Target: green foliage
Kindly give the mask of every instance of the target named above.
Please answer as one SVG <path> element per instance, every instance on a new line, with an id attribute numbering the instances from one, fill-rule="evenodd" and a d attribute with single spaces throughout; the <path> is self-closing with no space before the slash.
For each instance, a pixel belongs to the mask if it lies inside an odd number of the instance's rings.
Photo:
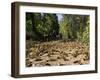
<path id="1" fill-rule="evenodd" d="M 49 39 L 51 37 L 52 38 L 56 37 L 55 34 L 56 36 L 59 32 L 59 26 L 56 14 L 41 13 L 27 13 L 26 16 L 26 32 L 27 30 L 29 34 L 29 32 L 32 33 L 34 32 L 33 36 L 34 34 L 38 36 L 39 37 L 34 36 L 36 37 L 32 36 L 35 37 L 32 39 L 41 39 L 39 38 L 43 39 L 47 39 L 45 38 L 49 36 Z M 30 36 L 31 38 L 31 35 Z"/>
<path id="2" fill-rule="evenodd" d="M 32 24 L 31 20 L 27 20 L 26 23 L 26 31 L 30 32 L 31 30 L 32 32 Z"/>
<path id="3" fill-rule="evenodd" d="M 62 34 L 62 38 L 67 41 L 68 40 L 77 40 L 86 44 L 90 43 L 89 42 L 89 16 L 83 15 L 74 15 L 66 14 L 68 15 L 63 15 L 63 18 L 60 22 L 60 33 Z"/>
<path id="4" fill-rule="evenodd" d="M 60 39 L 62 39 L 66 41 L 78 40 L 79 41 L 86 44 L 89 44 L 89 25 L 90 27 L 89 22 L 89 16 L 87 15 L 77 15 L 65 14 L 61 14 L 62 16 L 62 18 L 59 22 L 57 14 L 43 13 L 26 13 L 26 37 L 27 39 L 38 40 L 48 40 L 57 39 L 57 37 L 60 33 L 61 35 Z"/>
<path id="5" fill-rule="evenodd" d="M 67 40 L 71 39 L 72 40 L 76 38 L 76 36 L 77 28 L 75 27 L 74 16 L 75 15 L 63 15 L 64 17 L 62 21 L 60 23 L 60 33 L 62 34 L 62 38 Z"/>
<path id="6" fill-rule="evenodd" d="M 69 28 L 68 23 L 68 18 L 66 17 L 64 17 L 62 21 L 60 23 L 60 33 L 62 34 L 62 38 L 65 40 L 69 39 L 68 38 L 68 34 L 69 30 L 68 32 Z"/>
<path id="7" fill-rule="evenodd" d="M 44 22 L 43 27 L 43 32 L 42 30 L 43 34 L 44 37 L 49 35 L 50 31 L 54 30 L 53 29 L 53 25 L 52 27 L 53 23 L 52 18 L 52 14 L 44 14 L 43 19 L 43 24 Z"/>
<path id="8" fill-rule="evenodd" d="M 30 20 L 31 16 L 30 12 L 29 14 L 26 14 L 26 39 L 31 39 L 32 37 L 32 21 Z"/>
<path id="9" fill-rule="evenodd" d="M 87 17 L 86 25 L 85 30 L 83 33 L 83 35 L 82 42 L 86 44 L 87 46 L 89 43 L 89 28 L 90 24 L 89 21 L 89 17 Z"/>

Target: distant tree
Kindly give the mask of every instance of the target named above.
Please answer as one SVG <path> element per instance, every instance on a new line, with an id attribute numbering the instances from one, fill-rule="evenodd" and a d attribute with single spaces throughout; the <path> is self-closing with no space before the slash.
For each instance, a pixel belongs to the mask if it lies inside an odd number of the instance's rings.
<path id="1" fill-rule="evenodd" d="M 88 31 L 89 27 L 89 18 L 88 20 L 89 16 L 83 15 L 75 15 L 67 14 L 65 15 L 64 13 L 63 18 L 60 22 L 60 33 L 62 34 L 62 38 L 67 41 L 68 40 L 77 40 L 83 42 L 87 42 L 89 41 L 88 37 L 89 39 L 89 29 Z"/>
<path id="2" fill-rule="evenodd" d="M 48 37 L 52 39 L 56 39 L 58 34 L 59 34 L 59 28 L 58 19 L 56 14 L 45 14 L 44 17 L 44 26 L 47 27 L 47 24 L 49 28 L 50 26 L 49 30 L 50 28 L 48 35 Z"/>
<path id="3" fill-rule="evenodd" d="M 28 36 L 29 34 L 31 38 L 40 40 L 41 38 L 41 40 L 56 39 L 56 37 L 59 33 L 59 26 L 57 16 L 56 14 L 42 13 L 27 13 L 26 16 L 26 30 L 28 34 Z"/>
<path id="4" fill-rule="evenodd" d="M 66 14 L 62 14 L 63 18 L 61 19 L 59 23 L 58 24 L 58 19 L 57 14 L 43 13 L 26 13 L 26 39 L 39 40 L 43 40 L 41 41 L 48 40 L 46 41 L 50 40 L 57 39 L 57 37 L 60 33 L 62 39 L 66 41 L 71 40 L 77 40 L 86 44 L 90 43 L 89 42 L 89 16 L 87 15 L 78 15 Z"/>
<path id="5" fill-rule="evenodd" d="M 64 13 L 62 21 L 60 23 L 60 33 L 61 33 L 64 40 L 67 40 L 71 39 L 71 40 L 75 38 L 76 38 L 76 34 L 75 31 L 76 33 L 75 28 L 74 24 L 75 26 L 74 17 L 73 15 L 67 15 L 69 14 L 65 15 Z"/>
<path id="6" fill-rule="evenodd" d="M 41 19 L 41 14 L 39 13 L 33 13 L 35 14 L 31 13 L 27 12 L 29 13 L 26 13 L 26 39 L 34 39 L 34 40 L 38 39 L 38 35 L 39 37 L 40 35 L 36 29 L 36 26 L 40 25 L 40 20 L 41 22 L 40 17 Z"/>
<path id="7" fill-rule="evenodd" d="M 62 34 L 62 38 L 65 40 L 69 39 L 68 38 L 68 31 L 69 33 L 68 29 L 69 25 L 68 27 L 68 18 L 63 15 L 63 19 L 60 21 L 60 33 Z"/>
<path id="8" fill-rule="evenodd" d="M 31 19 L 31 13 L 26 13 L 26 39 L 31 39 L 32 35 L 32 19 L 31 21 L 32 17 Z"/>
<path id="9" fill-rule="evenodd" d="M 86 44 L 87 46 L 89 43 L 89 31 L 90 27 L 89 29 L 90 24 L 89 20 L 90 22 L 89 16 L 88 16 L 86 17 L 85 18 L 85 29 L 83 33 L 82 40 L 82 42 Z"/>

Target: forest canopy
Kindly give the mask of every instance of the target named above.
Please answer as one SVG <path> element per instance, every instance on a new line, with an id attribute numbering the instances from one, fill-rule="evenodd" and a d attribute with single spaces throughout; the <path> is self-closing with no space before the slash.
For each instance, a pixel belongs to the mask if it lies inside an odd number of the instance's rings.
<path id="1" fill-rule="evenodd" d="M 90 22 L 89 24 L 90 18 L 89 20 L 89 15 L 82 15 L 66 14 L 55 14 L 51 13 L 53 14 L 49 13 L 31 13 L 27 12 L 26 15 L 26 40 L 41 41 L 47 41 L 56 40 L 71 41 L 79 41 L 86 44 L 89 44 L 89 30 Z"/>

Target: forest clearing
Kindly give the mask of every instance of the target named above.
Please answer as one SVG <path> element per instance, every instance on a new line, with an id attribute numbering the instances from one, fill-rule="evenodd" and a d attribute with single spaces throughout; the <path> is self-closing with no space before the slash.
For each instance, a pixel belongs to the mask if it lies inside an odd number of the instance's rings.
<path id="1" fill-rule="evenodd" d="M 27 67 L 38 66 L 36 67 L 45 66 L 55 66 L 70 65 L 79 65 L 88 64 L 89 62 L 89 47 L 81 44 L 82 43 L 73 41 L 65 42 L 61 40 L 56 40 L 58 41 L 42 42 L 37 42 L 31 41 L 27 41 L 27 45 L 26 43 L 27 47 L 26 52 L 27 52 L 26 61 L 26 65 Z"/>
<path id="2" fill-rule="evenodd" d="M 50 13 L 32 13 L 28 12 L 27 14 L 26 12 L 26 57 L 25 61 L 26 67 L 30 67 L 35 66 L 33 67 L 50 66 L 54 66 L 71 65 L 81 65 L 88 64 L 89 62 L 90 53 L 89 50 L 89 38 L 90 21 L 90 17 L 89 15 L 85 15 L 69 14 Z"/>

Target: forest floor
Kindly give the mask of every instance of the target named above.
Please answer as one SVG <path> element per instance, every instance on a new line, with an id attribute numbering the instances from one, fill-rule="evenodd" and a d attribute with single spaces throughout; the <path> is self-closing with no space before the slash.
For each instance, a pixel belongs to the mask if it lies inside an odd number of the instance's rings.
<path id="1" fill-rule="evenodd" d="M 73 41 L 64 42 L 60 40 L 54 41 L 45 42 L 41 42 L 31 41 L 27 40 L 26 43 L 26 67 L 30 67 L 35 66 L 35 67 L 46 66 L 55 66 L 70 65 L 81 65 L 88 64 L 89 62 L 89 47 L 84 45 L 83 44 L 79 42 Z"/>

